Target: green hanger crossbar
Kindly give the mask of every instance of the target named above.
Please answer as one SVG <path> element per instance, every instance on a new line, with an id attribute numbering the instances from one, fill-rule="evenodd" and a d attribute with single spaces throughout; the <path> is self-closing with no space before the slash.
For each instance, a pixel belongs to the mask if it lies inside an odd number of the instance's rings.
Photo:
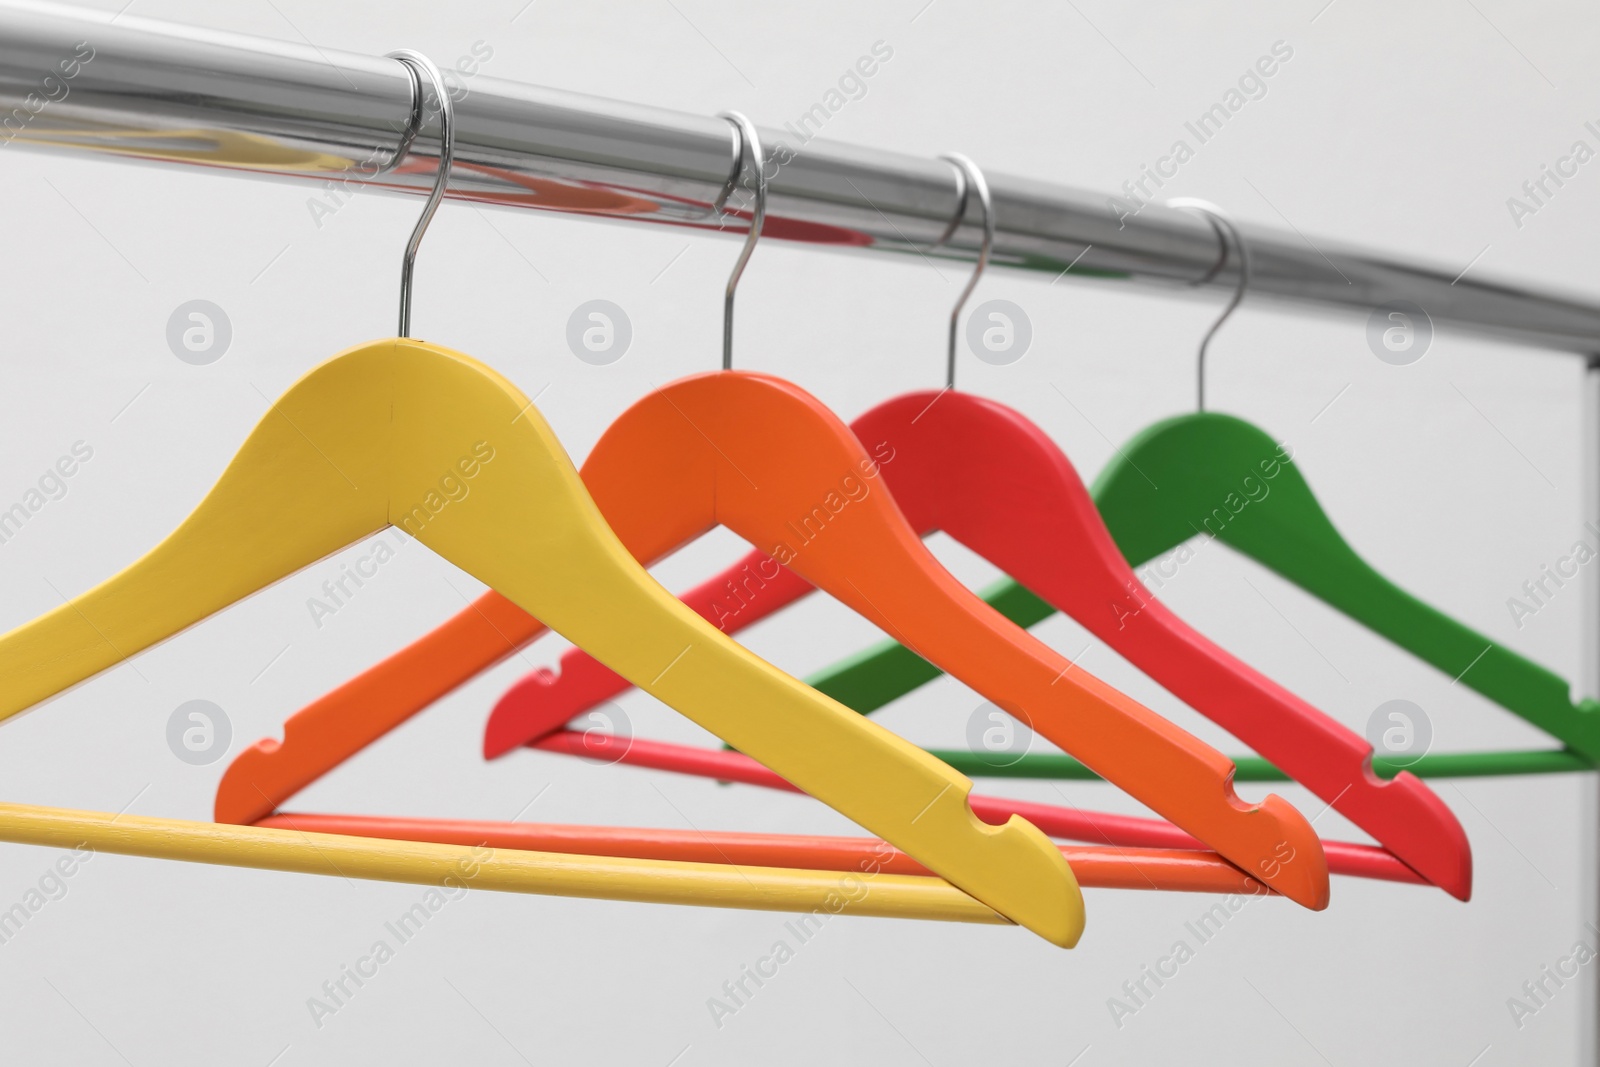
<path id="1" fill-rule="evenodd" d="M 1405 769 L 1420 777 L 1458 778 L 1565 773 L 1593 770 L 1593 765 L 1577 754 L 1565 749 L 1557 750 L 1432 753 L 1410 760 L 1375 757 L 1374 770 L 1381 778 L 1389 779 Z M 1024 754 L 1013 764 L 1005 758 L 967 750 L 929 749 L 930 753 L 969 777 L 1096 780 L 1099 776 L 1068 755 L 1038 753 Z M 1234 781 L 1257 782 L 1288 782 L 1290 777 L 1260 757 L 1232 757 L 1237 768 Z"/>

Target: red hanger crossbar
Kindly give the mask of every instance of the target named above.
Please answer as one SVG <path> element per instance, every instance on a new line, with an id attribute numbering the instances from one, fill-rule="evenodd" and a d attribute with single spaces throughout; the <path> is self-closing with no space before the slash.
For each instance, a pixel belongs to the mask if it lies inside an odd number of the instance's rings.
<path id="1" fill-rule="evenodd" d="M 793 792 L 801 791 L 751 758 L 736 752 L 634 738 L 622 739 L 596 731 L 589 733 L 560 729 L 530 746 L 546 751 Z M 1014 814 L 1021 815 L 1051 837 L 1121 847 L 1179 850 L 1192 853 L 1205 848 L 1199 841 L 1166 821 L 976 794 L 968 798 L 973 811 L 982 820 L 999 826 Z M 1324 840 L 1322 844 L 1330 873 L 1387 881 L 1427 884 L 1420 875 L 1379 846 Z"/>

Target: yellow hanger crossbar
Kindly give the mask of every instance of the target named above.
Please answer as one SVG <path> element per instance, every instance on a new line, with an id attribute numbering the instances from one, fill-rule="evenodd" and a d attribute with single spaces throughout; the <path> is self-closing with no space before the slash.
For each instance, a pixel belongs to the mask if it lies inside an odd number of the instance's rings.
<path id="1" fill-rule="evenodd" d="M 426 885 L 587 898 L 777 911 L 812 912 L 1002 924 L 1007 920 L 939 878 L 886 874 L 852 876 L 838 872 L 558 854 L 392 840 L 0 803 L 0 840 L 165 859 Z"/>

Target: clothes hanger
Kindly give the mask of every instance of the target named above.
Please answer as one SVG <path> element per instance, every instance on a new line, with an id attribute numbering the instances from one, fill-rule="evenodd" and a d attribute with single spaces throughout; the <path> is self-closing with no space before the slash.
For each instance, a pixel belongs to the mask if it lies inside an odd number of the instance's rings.
<path id="1" fill-rule="evenodd" d="M 1573 701 L 1569 682 L 1420 601 L 1370 566 L 1339 534 L 1286 447 L 1257 427 L 1234 416 L 1204 410 L 1203 362 L 1197 390 L 1202 411 L 1157 422 L 1120 450 L 1096 480 L 1091 493 L 1108 528 L 1127 561 L 1136 568 L 1201 536 L 1213 537 L 1272 570 L 1374 632 L 1562 742 L 1563 749 L 1428 753 L 1402 762 L 1405 769 L 1422 778 L 1580 772 L 1600 762 L 1600 702 L 1589 698 Z M 940 671 L 894 641 L 885 641 L 808 679 L 813 685 L 866 714 L 937 677 Z M 983 599 L 1020 626 L 1033 626 L 1056 610 L 1015 580 L 1002 579 L 983 591 Z M 1071 757 L 1028 753 L 1004 771 L 1012 777 L 1095 777 Z M 1235 756 L 1239 780 L 1278 781 L 1285 776 L 1264 760 Z M 1241 495 L 1240 471 L 1249 472 L 1262 496 Z M 972 757 L 941 749 L 939 754 L 974 773 Z M 1402 761 L 1379 759 L 1375 765 L 1387 774 L 1400 770 Z M 766 590 L 743 597 L 751 606 L 766 599 Z"/>
<path id="2" fill-rule="evenodd" d="M 841 531 L 822 544 L 804 544 L 795 565 L 892 633 L 915 632 L 934 658 L 955 664 L 969 684 L 1000 695 L 999 704 L 1026 708 L 1035 728 L 1085 757 L 1113 780 L 1282 893 L 1315 908 L 1326 903 L 1326 871 L 1319 842 L 1298 812 L 1276 796 L 1253 808 L 1232 795 L 1229 767 L 1210 748 L 1084 673 L 1072 674 L 1067 660 L 988 612 L 933 559 L 884 492 L 869 492 L 852 502 Z M 773 377 L 731 370 L 732 293 L 751 247 L 747 242 L 724 302 L 724 371 L 680 381 L 650 394 L 615 422 L 586 461 L 584 475 L 595 498 L 639 560 L 653 561 L 720 523 L 755 541 L 795 539 L 786 522 L 877 476 L 877 466 L 843 423 L 799 388 Z M 541 625 L 487 595 L 438 631 L 327 698 L 320 712 L 354 704 L 358 693 L 377 702 L 363 708 L 361 734 L 369 740 L 538 634 Z M 288 797 L 364 744 L 295 744 L 291 725 L 279 750 L 242 754 L 218 791 L 218 816 L 253 821 L 271 814 Z M 751 172 L 758 172 L 759 147 L 747 120 L 737 119 Z M 764 182 L 757 177 L 753 230 L 764 215 Z M 1286 850 L 1307 861 L 1283 864 Z"/>
<path id="3" fill-rule="evenodd" d="M 851 428 L 863 441 L 885 442 L 895 459 L 883 465 L 882 480 L 920 535 L 942 531 L 1042 595 L 1175 695 L 1250 745 L 1428 879 L 1463 900 L 1471 895 L 1471 852 L 1465 833 L 1449 809 L 1423 782 L 1404 771 L 1387 783 L 1370 772 L 1371 744 L 1210 642 L 1152 596 L 1125 561 L 1070 462 L 1040 429 L 1012 409 L 955 389 L 956 341 L 961 310 L 987 258 L 980 254 L 979 266 L 951 316 L 945 389 L 911 393 L 881 404 L 854 421 Z M 512 688 L 495 707 L 485 733 L 485 752 L 492 756 L 542 737 L 627 686 L 576 649 L 563 655 L 559 672 L 537 671 Z M 730 613 L 725 596 L 713 599 L 718 608 L 701 614 L 728 632 L 773 611 L 786 591 L 791 600 L 809 590 L 803 581 L 787 580 L 782 589 L 762 588 L 760 613 Z M 754 567 L 760 583 L 778 564 L 756 552 L 705 586 L 736 591 Z M 981 202 L 991 227 L 989 200 L 981 172 L 965 157 L 952 157 Z M 1241 300 L 1249 273 L 1245 267 L 1233 299 L 1202 340 L 1199 357 L 1202 367 L 1208 342 Z"/>
<path id="4" fill-rule="evenodd" d="M 1550 671 L 1502 647 L 1416 599 L 1366 563 L 1344 539 L 1317 500 L 1285 447 L 1245 420 L 1204 410 L 1203 365 L 1199 412 L 1160 421 L 1142 433 L 1107 466 L 1097 483 L 1098 492 L 1126 530 L 1125 545 L 1129 552 L 1149 559 L 1187 543 L 1199 527 L 1472 689 L 1537 726 L 1592 763 L 1600 760 L 1600 704 L 1589 698 L 1574 704 L 1568 683 Z M 1223 491 L 1218 500 L 1228 501 L 1222 471 L 1248 454 L 1264 475 L 1267 461 L 1280 457 L 1281 476 L 1266 498 L 1234 513 L 1228 503 L 1219 523 L 1210 503 L 1199 503 L 1207 494 Z M 1532 752 L 1475 753 L 1480 760 L 1500 760 L 1510 767 Z M 1155 494 L 1143 479 L 1143 474 L 1179 488 L 1177 493 Z"/>
<path id="5" fill-rule="evenodd" d="M 979 821 L 964 801 L 971 783 L 902 739 L 867 722 L 755 657 L 680 605 L 628 554 L 605 523 L 560 445 L 531 402 L 504 378 L 466 356 L 409 337 L 412 274 L 417 247 L 444 194 L 452 153 L 453 110 L 441 77 L 424 56 L 396 52 L 413 79 L 413 125 L 423 123 L 422 71 L 431 77 L 441 105 L 438 179 L 403 257 L 399 337 L 351 348 L 304 375 L 265 415 L 200 504 L 166 540 L 119 574 L 0 639 L 0 719 L 53 696 L 321 558 L 393 525 L 543 619 L 687 716 L 791 779 L 826 794 L 829 805 L 896 845 L 974 899 L 954 901 L 943 882 L 894 883 L 898 902 L 957 917 L 991 912 L 1068 947 L 1083 929 L 1081 894 L 1061 853 L 1042 833 L 1019 818 L 999 827 Z M 771 908 L 824 899 L 832 887 L 814 872 L 702 867 L 606 858 L 530 854 L 510 857 L 527 887 L 584 895 Z M 283 832 L 249 827 L 143 822 L 78 812 L 0 812 L 0 839 L 35 840 L 48 831 L 135 842 L 144 854 L 282 866 Z M 438 878 L 438 859 L 461 854 L 458 847 L 353 839 L 337 851 L 368 856 L 367 877 Z M 449 490 L 471 480 L 468 494 Z"/>

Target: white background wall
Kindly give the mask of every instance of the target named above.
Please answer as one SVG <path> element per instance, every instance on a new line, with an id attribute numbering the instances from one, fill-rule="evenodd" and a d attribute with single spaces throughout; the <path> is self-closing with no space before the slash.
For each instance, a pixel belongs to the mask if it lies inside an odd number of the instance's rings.
<path id="1" fill-rule="evenodd" d="M 1587 933 L 1581 780 L 1563 777 L 1437 783 L 1474 844 L 1478 891 L 1468 905 L 1428 889 L 1336 878 L 1331 908 L 1315 915 L 1278 900 L 1252 904 L 1134 1016 L 1115 1024 L 1107 1002 L 1212 902 L 1200 896 L 1091 891 L 1088 935 L 1069 953 L 1015 930 L 847 918 L 833 922 L 720 1028 L 706 1002 L 782 936 L 785 916 L 473 893 L 445 908 L 336 1014 L 314 1024 L 307 999 L 372 946 L 421 888 L 97 856 L 0 951 L 0 1029 L 10 1062 L 92 1064 L 574 1063 L 1287 1064 L 1573 1062 L 1592 993 L 1570 985 L 1518 1028 L 1506 1001 Z M 1158 156 L 1276 40 L 1294 56 L 1166 190 L 1214 199 L 1241 218 L 1583 293 L 1600 284 L 1590 239 L 1600 221 L 1600 164 L 1591 164 L 1519 228 L 1504 203 L 1597 120 L 1593 7 L 1499 0 L 1170 5 L 820 1 L 799 5 L 458 0 L 448 5 L 138 0 L 131 13 L 369 53 L 411 46 L 449 63 L 481 40 L 494 49 L 484 73 L 701 113 L 736 107 L 772 127 L 799 116 L 880 39 L 894 54 L 826 136 L 926 155 L 960 149 L 988 167 L 1110 192 Z M 396 265 L 418 203 L 366 194 L 315 226 L 304 187 L 35 155 L 11 147 L 0 156 L 6 337 L 0 409 L 0 507 L 14 502 L 77 440 L 95 455 L 0 553 L 0 628 L 23 623 L 132 561 L 182 520 L 274 396 L 334 351 L 392 330 Z M 1432 603 L 1570 678 L 1579 673 L 1580 605 L 1572 588 L 1517 629 L 1505 601 L 1579 534 L 1578 362 L 1442 334 L 1418 364 L 1389 367 L 1367 349 L 1364 318 L 1292 317 L 1247 305 L 1213 346 L 1213 403 L 1289 440 L 1325 507 L 1364 556 Z M 224 762 L 191 767 L 168 751 L 165 724 L 182 701 L 214 700 L 233 724 L 232 751 L 275 732 L 289 713 L 446 618 L 480 587 L 413 548 L 319 629 L 305 603 L 339 567 L 330 559 L 5 727 L 0 767 L 7 800 L 204 819 Z M 717 365 L 720 288 L 737 249 L 732 240 L 450 205 L 441 209 L 419 261 L 416 333 L 483 358 L 532 395 L 576 458 L 649 385 Z M 676 827 L 849 833 L 844 820 L 802 798 L 525 752 L 485 766 L 477 754 L 486 710 L 510 682 L 560 651 L 550 640 L 467 686 L 307 792 L 301 809 Z M 963 359 L 962 387 L 1016 405 L 1051 433 L 1089 478 L 1133 432 L 1192 403 L 1194 347 L 1217 304 L 993 273 L 978 291 L 1025 307 L 1036 334 L 1028 357 L 1002 369 Z M 769 243 L 758 250 L 741 290 L 739 364 L 796 379 L 848 419 L 883 398 L 940 382 L 945 314 L 964 276 L 911 258 L 882 262 Z M 1438 751 L 1549 745 L 1549 740 L 1240 557 L 1212 549 L 1163 589 L 1167 602 L 1221 643 L 1358 731 L 1384 700 L 1409 698 L 1429 713 Z M 747 633 L 757 652 L 797 674 L 821 668 L 879 635 L 841 606 L 819 597 Z M 880 718 L 919 743 L 959 746 L 978 696 L 944 679 Z M 563 342 L 568 313 L 595 297 L 624 306 L 634 326 L 633 349 L 607 368 L 580 363 Z M 202 368 L 178 361 L 164 339 L 172 309 L 199 297 L 222 306 L 235 332 L 225 358 Z M 1239 747 L 1098 645 L 1082 664 L 1229 752 Z M 1139 808 L 1105 784 L 1002 783 L 992 792 L 1122 811 Z M 0 909 L 22 899 L 58 854 L 0 845 Z M 657 569 L 670 588 L 689 585 L 742 548 L 719 533 Z M 685 719 L 634 693 L 623 702 L 639 735 L 708 743 Z M 1037 632 L 1071 654 L 1089 638 L 1058 617 Z M 974 584 L 994 572 L 943 541 L 937 551 Z M 1316 824 L 1330 838 L 1360 836 L 1331 813 Z M 1311 815 L 1323 805 L 1292 786 L 1282 792 Z"/>

